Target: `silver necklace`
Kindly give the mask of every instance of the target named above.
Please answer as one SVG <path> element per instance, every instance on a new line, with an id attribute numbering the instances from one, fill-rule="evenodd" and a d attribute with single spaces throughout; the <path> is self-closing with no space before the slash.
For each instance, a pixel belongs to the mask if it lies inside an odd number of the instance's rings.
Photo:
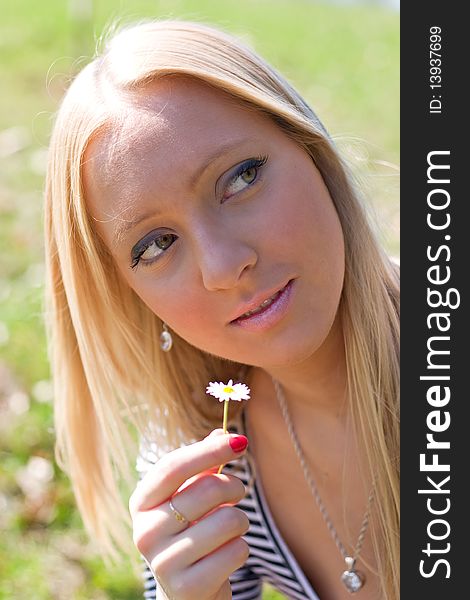
<path id="1" fill-rule="evenodd" d="M 375 487 L 375 477 L 368 499 L 366 509 L 360 530 L 353 556 L 349 556 L 336 531 L 329 515 L 322 501 L 317 488 L 294 430 L 291 418 L 287 408 L 287 404 L 280 384 L 272 377 L 277 399 L 296 453 L 302 466 L 303 473 L 322 516 L 338 549 L 345 560 L 346 570 L 341 574 L 341 579 L 349 593 L 356 593 L 366 583 L 365 575 L 361 572 L 356 570 L 355 565 L 356 561 L 360 554 L 368 525 L 369 521 L 371 506 L 373 500 Z"/>

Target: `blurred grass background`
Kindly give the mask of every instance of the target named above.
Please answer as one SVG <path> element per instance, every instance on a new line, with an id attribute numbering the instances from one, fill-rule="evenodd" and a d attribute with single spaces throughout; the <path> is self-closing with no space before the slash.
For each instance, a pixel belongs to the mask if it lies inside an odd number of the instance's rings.
<path id="1" fill-rule="evenodd" d="M 146 17 L 177 17 L 201 20 L 220 25 L 246 39 L 302 92 L 360 173 L 366 177 L 370 204 L 376 215 L 382 242 L 391 254 L 399 254 L 398 179 L 399 134 L 398 83 L 399 47 L 398 14 L 372 4 L 340 6 L 305 0 L 158 0 L 42 0 L 0 0 L 0 231 L 0 599 L 133 600 L 142 596 L 142 583 L 127 563 L 116 569 L 107 569 L 84 534 L 68 480 L 55 465 L 53 453 L 54 439 L 52 397 L 42 318 L 43 275 L 42 192 L 48 138 L 54 113 L 73 73 L 89 60 L 103 29 L 115 21 L 126 22 Z M 264 599 L 282 598 L 266 587 Z"/>

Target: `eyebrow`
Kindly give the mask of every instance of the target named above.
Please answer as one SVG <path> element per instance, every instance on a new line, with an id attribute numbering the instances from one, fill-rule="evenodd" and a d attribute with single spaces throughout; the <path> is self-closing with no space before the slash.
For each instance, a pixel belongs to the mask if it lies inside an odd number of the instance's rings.
<path id="1" fill-rule="evenodd" d="M 224 156 L 229 154 L 249 142 L 253 142 L 255 140 L 247 139 L 242 139 L 235 142 L 231 141 L 217 148 L 215 152 L 205 157 L 200 166 L 196 169 L 194 174 L 189 181 L 189 187 L 193 190 L 204 174 L 213 163 Z M 154 208 L 152 211 L 147 211 L 137 215 L 133 218 L 129 219 L 125 219 L 121 217 L 115 231 L 113 242 L 116 246 L 120 242 L 122 238 L 126 233 L 151 216 L 156 213 Z"/>

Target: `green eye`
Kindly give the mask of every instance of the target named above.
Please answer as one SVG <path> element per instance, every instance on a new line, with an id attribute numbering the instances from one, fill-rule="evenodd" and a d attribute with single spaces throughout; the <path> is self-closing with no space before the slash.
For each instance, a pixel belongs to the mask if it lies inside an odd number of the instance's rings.
<path id="1" fill-rule="evenodd" d="M 170 247 L 176 238 L 173 234 L 165 234 L 155 238 L 151 244 L 147 248 L 140 256 L 141 259 L 146 260 L 151 260 L 157 256 Z"/>
<path id="2" fill-rule="evenodd" d="M 176 237 L 172 234 L 165 234 L 156 238 L 155 243 L 159 249 L 164 250 L 171 246 L 175 238 Z"/>
<path id="3" fill-rule="evenodd" d="M 257 169 L 253 167 L 249 167 L 251 168 L 245 170 L 241 175 L 241 177 L 244 181 L 244 182 L 249 184 L 253 182 L 256 177 L 257 173 Z"/>
<path id="4" fill-rule="evenodd" d="M 142 240 L 132 251 L 132 257 L 133 261 L 130 268 L 134 268 L 141 262 L 144 264 L 151 264 L 171 246 L 177 238 L 176 234 L 167 233 L 156 235 L 153 233 Z"/>
<path id="5" fill-rule="evenodd" d="M 254 184 L 258 178 L 259 172 L 269 157 L 265 156 L 249 160 L 240 165 L 236 170 L 234 175 L 231 178 L 227 187 L 230 192 L 229 197 L 239 192 L 243 191 L 246 187 Z"/>

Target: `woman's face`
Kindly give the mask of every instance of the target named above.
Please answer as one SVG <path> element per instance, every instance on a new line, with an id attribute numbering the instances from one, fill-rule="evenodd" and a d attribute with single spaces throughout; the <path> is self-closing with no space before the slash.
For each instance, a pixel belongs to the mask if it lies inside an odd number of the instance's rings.
<path id="1" fill-rule="evenodd" d="M 101 134 L 87 151 L 84 179 L 88 207 L 97 229 L 116 262 L 121 275 L 157 316 L 189 343 L 212 354 L 243 363 L 265 367 L 295 364 L 311 356 L 324 342 L 335 319 L 344 279 L 344 245 L 341 227 L 328 190 L 311 158 L 267 117 L 243 107 L 216 90 L 190 79 L 167 79 L 155 83 L 133 101 L 117 127 Z"/>

